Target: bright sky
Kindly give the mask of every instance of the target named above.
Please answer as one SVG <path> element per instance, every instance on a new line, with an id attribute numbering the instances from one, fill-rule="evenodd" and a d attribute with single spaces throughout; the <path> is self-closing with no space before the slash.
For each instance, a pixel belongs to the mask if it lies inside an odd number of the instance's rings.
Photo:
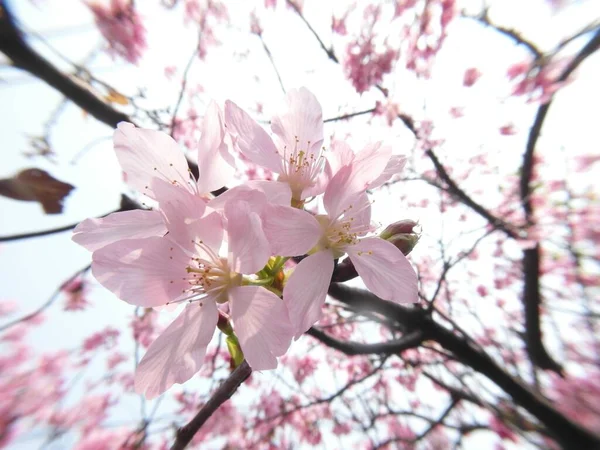
<path id="1" fill-rule="evenodd" d="M 509 100 L 500 108 L 497 100 L 506 98 L 511 90 L 504 76 L 507 67 L 526 55 L 524 50 L 506 43 L 507 39 L 471 21 L 451 36 L 440 54 L 430 83 L 425 84 L 403 74 L 391 76 L 384 82 L 395 90 L 394 99 L 413 117 L 433 119 L 439 126 L 434 134 L 446 138 L 443 154 L 447 161 L 468 159 L 473 148 L 486 144 L 492 163 L 518 165 L 526 132 L 536 105 L 524 110 Z M 61 95 L 22 73 L 0 65 L 0 117 L 3 155 L 0 178 L 8 177 L 23 168 L 35 166 L 49 171 L 53 176 L 77 186 L 66 202 L 64 214 L 44 217 L 38 204 L 17 202 L 0 196 L 0 236 L 47 229 L 107 213 L 118 206 L 120 194 L 125 189 L 110 143 L 111 130 L 91 118 L 82 120 L 82 111 L 69 103 L 51 131 L 51 143 L 58 156 L 59 164 L 25 158 L 29 136 L 42 134 L 45 121 L 60 103 Z M 261 16 L 265 40 L 269 46 L 286 87 L 308 86 L 322 103 L 325 118 L 372 107 L 382 97 L 372 92 L 359 97 L 344 79 L 341 67 L 329 63 L 299 19 L 281 8 Z M 206 62 L 195 62 L 189 76 L 189 86 L 202 85 L 209 96 L 222 103 L 228 97 L 249 110 L 263 103 L 266 120 L 276 108 L 282 94 L 273 70 L 257 38 L 247 39 L 245 32 L 252 2 L 237 2 L 230 11 L 234 25 L 243 31 L 211 51 Z M 148 105 L 163 107 L 175 104 L 179 84 L 165 80 L 164 67 L 173 65 L 182 70 L 196 45 L 193 27 L 181 27 L 181 12 L 165 13 L 153 2 L 138 2 L 149 30 L 170 30 L 166 33 L 149 33 L 149 51 L 137 69 L 101 55 L 90 64 L 93 73 L 130 96 L 140 87 L 147 87 Z M 53 236 L 7 244 L 0 246 L 0 272 L 2 276 L 1 300 L 17 300 L 21 312 L 32 311 L 55 291 L 57 284 L 90 262 L 89 253 L 71 242 L 69 232 Z M 27 31 L 36 33 L 29 42 L 64 70 L 70 67 L 49 50 L 39 35 L 70 61 L 82 62 L 101 41 L 88 10 L 77 0 L 27 2 L 14 0 L 9 3 Z M 594 55 L 579 69 L 576 82 L 564 89 L 555 101 L 540 144 L 541 151 L 566 143 L 573 148 L 597 147 L 600 137 L 596 113 L 600 98 L 597 82 L 600 77 L 600 56 Z M 600 2 L 577 1 L 557 15 L 540 0 L 526 1 L 510 0 L 498 2 L 491 15 L 495 21 L 516 28 L 544 49 L 551 49 L 571 31 L 582 28 L 593 17 L 600 17 Z M 99 323 L 109 323 L 118 328 L 125 327 L 133 310 L 99 286 L 93 292 L 94 307 L 84 313 L 62 314 L 60 303 L 49 310 L 47 323 L 32 334 L 37 349 L 44 350 L 75 347 L 92 329 L 101 330 Z M 383 139 L 394 145 L 394 153 L 410 154 L 413 144 L 410 134 L 398 126 L 391 129 L 379 126 L 373 136 L 373 125 L 359 118 L 350 124 L 337 124 L 334 132 L 339 137 L 352 130 L 355 150 L 368 141 Z M 374 206 L 374 219 L 384 224 L 405 217 L 419 219 L 428 236 L 439 228 L 437 212 L 429 216 L 426 210 L 404 211 L 393 205 L 396 194 L 381 194 Z M 305 16 L 328 43 L 330 16 L 318 1 L 306 1 Z M 485 75 L 473 89 L 456 89 L 467 67 L 477 66 Z M 123 419 L 139 420 L 137 399 L 132 398 L 131 405 L 123 407 Z M 499 137 L 498 127 L 513 121 L 520 132 L 514 137 Z M 467 118 L 447 120 L 449 107 L 467 105 Z M 69 162 L 91 143 L 96 143 L 74 165 Z M 466 186 L 468 191 L 479 187 L 483 180 L 474 178 Z M 488 202 L 499 193 L 483 189 Z M 339 0 L 333 8 L 337 13 L 347 3 Z M 466 7 L 477 8 L 480 1 L 466 1 Z M 31 441 L 23 442 L 15 448 L 31 448 Z M 327 126 L 326 133 L 332 134 L 335 127 Z M 474 437 L 471 448 L 478 448 Z M 513 13 L 517 4 L 520 14 Z"/>

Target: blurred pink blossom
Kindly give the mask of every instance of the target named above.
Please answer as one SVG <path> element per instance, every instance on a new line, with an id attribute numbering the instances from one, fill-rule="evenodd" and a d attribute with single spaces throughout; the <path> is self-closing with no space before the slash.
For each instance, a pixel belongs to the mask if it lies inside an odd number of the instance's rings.
<path id="1" fill-rule="evenodd" d="M 87 0 L 86 4 L 90 9 L 94 15 L 95 21 L 101 33 L 109 44 L 109 52 L 114 55 L 118 55 L 133 64 L 137 64 L 146 48 L 146 30 L 139 15 L 135 9 L 131 0 Z M 107 5 L 106 1 L 111 1 Z"/>

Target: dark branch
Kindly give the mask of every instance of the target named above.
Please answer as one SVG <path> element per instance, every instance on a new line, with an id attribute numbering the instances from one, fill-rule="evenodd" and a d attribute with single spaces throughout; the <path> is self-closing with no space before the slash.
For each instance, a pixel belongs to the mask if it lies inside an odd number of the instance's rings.
<path id="1" fill-rule="evenodd" d="M 79 270 L 66 280 L 60 285 L 46 302 L 32 312 L 26 315 L 19 318 L 13 320 L 0 326 L 0 332 L 3 332 L 12 327 L 20 323 L 25 322 L 32 319 L 40 314 L 52 305 L 59 297 L 62 291 L 62 288 L 82 274 L 88 271 L 91 267 L 91 265 L 87 265 L 87 266 Z"/>
<path id="2" fill-rule="evenodd" d="M 538 244 L 534 248 L 525 250 L 523 260 L 524 285 L 523 300 L 525 312 L 525 339 L 527 352 L 532 363 L 542 369 L 548 369 L 562 375 L 563 371 L 562 367 L 549 355 L 543 344 L 540 322 L 540 313 L 539 308 L 541 303 L 540 284 L 540 249 Z"/>
<path id="3" fill-rule="evenodd" d="M 42 80 L 65 96 L 98 120 L 114 128 L 121 121 L 133 122 L 127 115 L 115 109 L 98 97 L 84 86 L 79 84 L 56 68 L 48 61 L 32 49 L 24 39 L 22 34 L 16 25 L 11 13 L 7 7 L 5 0 L 0 0 L 0 7 L 3 13 L 0 17 L 0 51 L 6 55 L 15 66 Z"/>
<path id="4" fill-rule="evenodd" d="M 324 120 L 324 123 L 332 122 L 350 119 L 351 118 L 363 115 L 370 114 L 374 113 L 376 110 L 376 108 L 372 108 L 365 110 L 346 114 L 330 118 Z"/>
<path id="5" fill-rule="evenodd" d="M 70 230 L 76 227 L 80 222 L 52 229 L 7 236 L 0 236 L 0 242 L 6 242 L 39 237 L 55 234 Z M 127 196 L 122 195 L 120 208 L 105 215 L 99 217 L 104 217 L 115 212 L 127 211 L 135 209 L 141 209 L 141 206 Z"/>
<path id="6" fill-rule="evenodd" d="M 545 348 L 542 338 L 539 309 L 541 304 L 540 283 L 540 249 L 538 245 L 534 248 L 526 250 L 523 257 L 524 287 L 523 300 L 525 312 L 525 340 L 528 354 L 533 364 L 543 369 L 547 369 L 562 374 L 562 367 L 552 359 Z M 533 212 L 533 207 L 531 199 L 533 191 L 531 184 L 534 166 L 534 151 L 551 104 L 552 100 L 539 107 L 533 124 L 529 133 L 521 169 L 520 182 L 520 196 L 522 205 L 528 224 L 532 225 L 534 221 Z M 558 78 L 557 82 L 564 82 L 583 61 L 600 47 L 600 28 L 590 40 L 573 59 Z"/>
<path id="7" fill-rule="evenodd" d="M 396 340 L 374 344 L 369 344 L 347 341 L 342 341 L 334 338 L 319 329 L 312 327 L 307 332 L 307 334 L 317 339 L 327 346 L 343 352 L 347 355 L 384 354 L 388 355 L 397 354 L 405 350 L 419 346 L 425 337 L 421 331 L 417 330 Z"/>
<path id="8" fill-rule="evenodd" d="M 499 218 L 495 216 L 482 206 L 476 202 L 462 190 L 450 176 L 433 151 L 430 149 L 425 152 L 434 165 L 438 175 L 445 183 L 447 187 L 447 192 L 462 203 L 474 210 L 477 213 L 488 221 L 494 228 L 502 231 L 513 239 L 518 239 L 518 235 L 509 225 Z"/>
<path id="9" fill-rule="evenodd" d="M 541 132 L 542 127 L 550 107 L 552 100 L 539 107 L 533 124 L 529 133 L 525 152 L 523 156 L 523 162 L 521 170 L 520 185 L 520 195 L 523 206 L 528 222 L 531 222 L 531 218 L 533 211 L 531 200 L 532 190 L 530 184 L 533 172 L 534 151 Z M 556 82 L 564 82 L 577 68 L 583 61 L 600 47 L 600 29 L 598 29 L 592 38 L 580 51 L 573 59 L 557 79 Z"/>
<path id="10" fill-rule="evenodd" d="M 287 4 L 293 8 L 300 18 L 303 21 L 310 31 L 318 41 L 320 46 L 324 50 L 327 55 L 329 59 L 336 63 L 340 63 L 336 56 L 334 52 L 333 48 L 328 48 L 324 43 L 318 34 L 313 28 L 303 15 L 300 9 L 293 0 L 287 0 Z"/>
<path id="11" fill-rule="evenodd" d="M 556 438 L 566 448 L 600 448 L 600 437 L 576 424 L 558 411 L 545 399 L 514 378 L 500 367 L 488 354 L 472 345 L 465 337 L 459 336 L 437 323 L 422 309 L 417 307 L 409 308 L 390 302 L 382 300 L 370 292 L 333 283 L 330 287 L 328 294 L 342 302 L 357 308 L 367 309 L 382 314 L 388 318 L 396 321 L 410 331 L 420 330 L 430 339 L 434 340 L 443 348 L 452 353 L 457 360 L 488 378 L 511 396 L 515 403 L 536 417 Z"/>
<path id="12" fill-rule="evenodd" d="M 233 371 L 227 380 L 224 381 L 191 421 L 177 431 L 175 441 L 171 447 L 171 450 L 182 450 L 189 444 L 193 437 L 217 409 L 233 395 L 238 388 L 250 375 L 252 370 L 246 361 L 245 361 Z"/>
<path id="13" fill-rule="evenodd" d="M 77 226 L 79 222 L 71 224 L 56 228 L 52 229 L 34 232 L 18 234 L 14 235 L 6 236 L 0 236 L 0 242 L 7 242 L 19 240 L 23 239 L 39 237 L 60 233 L 66 231 L 71 230 Z"/>
<path id="14" fill-rule="evenodd" d="M 478 16 L 472 16 L 466 15 L 464 17 L 476 20 L 487 27 L 489 27 L 512 40 L 517 44 L 524 46 L 535 58 L 537 60 L 542 58 L 543 54 L 534 43 L 525 38 L 515 30 L 492 23 L 489 19 L 487 9 L 484 13 Z"/>
<path id="15" fill-rule="evenodd" d="M 258 35 L 264 50 L 267 55 L 277 77 L 278 81 L 283 93 L 285 94 L 286 90 L 279 71 L 276 65 L 271 52 L 266 43 L 262 35 Z"/>

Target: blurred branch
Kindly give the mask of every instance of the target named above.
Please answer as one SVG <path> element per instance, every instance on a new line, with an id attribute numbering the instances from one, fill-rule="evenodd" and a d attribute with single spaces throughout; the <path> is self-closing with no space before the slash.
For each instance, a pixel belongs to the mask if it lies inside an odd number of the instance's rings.
<path id="1" fill-rule="evenodd" d="M 252 370 L 245 360 L 241 365 L 236 368 L 204 405 L 193 419 L 187 424 L 177 430 L 175 441 L 171 447 L 171 450 L 182 450 L 190 443 L 193 437 L 199 430 L 202 426 L 221 405 L 231 397 L 242 383 L 250 376 Z"/>
<path id="2" fill-rule="evenodd" d="M 43 312 L 53 304 L 59 297 L 62 291 L 63 287 L 71 282 L 79 276 L 87 271 L 91 268 L 91 264 L 81 269 L 76 272 L 70 277 L 63 282 L 55 291 L 48 300 L 34 311 L 24 316 L 9 322 L 0 326 L 0 332 L 3 332 L 12 327 L 18 324 L 32 319 Z"/>
<path id="3" fill-rule="evenodd" d="M 533 124 L 529 133 L 522 164 L 520 182 L 520 195 L 523 206 L 529 224 L 532 219 L 533 210 L 531 202 L 532 189 L 530 183 L 533 174 L 534 156 L 535 147 L 540 135 L 542 127 L 552 102 L 552 99 L 539 107 Z M 557 79 L 557 83 L 564 82 L 579 66 L 583 61 L 597 50 L 600 46 L 600 29 L 598 29 L 590 40 L 576 55 Z"/>
<path id="4" fill-rule="evenodd" d="M 296 3 L 292 0 L 286 0 L 287 4 L 294 9 L 294 10 L 305 24 L 317 40 L 322 48 L 330 59 L 336 63 L 340 63 L 334 52 L 333 48 L 328 48 L 324 43 L 318 34 L 306 19 L 302 13 L 302 12 Z"/>
<path id="5" fill-rule="evenodd" d="M 525 340 L 527 352 L 532 363 L 539 368 L 544 369 L 551 370 L 563 376 L 563 368 L 548 353 L 543 343 L 540 321 L 540 313 L 539 309 L 541 304 L 540 281 L 540 248 L 538 243 L 534 248 L 524 250 L 523 263 L 524 284 L 523 299 L 525 314 Z"/>
<path id="6" fill-rule="evenodd" d="M 285 94 L 286 90 L 284 85 L 279 71 L 275 63 L 271 52 L 263 38 L 262 34 L 258 34 L 258 36 L 260 40 L 264 50 L 268 57 L 274 70 L 283 93 Z"/>
<path id="7" fill-rule="evenodd" d="M 518 235 L 506 222 L 495 216 L 482 206 L 476 202 L 462 190 L 450 176 L 435 154 L 430 148 L 425 152 L 434 165 L 439 177 L 444 181 L 447 186 L 447 192 L 461 202 L 472 209 L 477 213 L 488 221 L 494 228 L 502 231 L 510 237 L 518 240 Z"/>
<path id="8" fill-rule="evenodd" d="M 369 109 L 352 113 L 345 114 L 338 116 L 326 119 L 323 122 L 325 123 L 338 121 L 345 120 L 355 117 L 363 115 L 370 114 L 374 113 L 376 110 L 376 108 L 371 108 Z"/>
<path id="9" fill-rule="evenodd" d="M 70 230 L 76 227 L 80 222 L 71 224 L 56 228 L 47 230 L 26 233 L 8 236 L 0 236 L 0 242 L 7 242 L 50 235 L 59 233 Z M 104 217 L 110 214 L 117 212 L 127 211 L 135 209 L 142 209 L 142 207 L 133 200 L 123 194 L 121 197 L 121 207 L 100 217 Z"/>
<path id="10" fill-rule="evenodd" d="M 435 322 L 425 310 L 417 307 L 410 308 L 383 300 L 367 291 L 333 283 L 329 289 L 329 295 L 340 301 L 359 308 L 363 308 L 380 313 L 401 323 L 409 330 L 421 330 L 429 339 L 433 340 L 455 356 L 457 360 L 485 376 L 506 392 L 518 406 L 522 407 L 538 419 L 556 438 L 566 448 L 600 448 L 600 437 L 582 427 L 565 416 L 552 406 L 552 404 L 506 372 L 485 352 L 474 347 L 466 338 L 459 336 Z"/>
<path id="11" fill-rule="evenodd" d="M 198 38 L 198 42 L 187 63 L 184 70 L 183 75 L 181 88 L 178 97 L 175 107 L 172 114 L 170 128 L 170 135 L 173 136 L 174 131 L 176 124 L 176 118 L 179 108 L 180 108 L 187 84 L 188 75 L 194 61 L 198 53 L 200 45 L 201 36 L 199 34 Z"/>
<path id="12" fill-rule="evenodd" d="M 25 239 L 45 236 L 60 233 L 66 231 L 71 230 L 77 226 L 79 222 L 71 224 L 56 228 L 52 229 L 34 232 L 19 234 L 8 236 L 0 236 L 0 242 L 7 242 Z"/>
<path id="13" fill-rule="evenodd" d="M 529 52 L 533 54 L 536 60 L 543 58 L 543 52 L 532 42 L 522 36 L 521 34 L 514 30 L 494 23 L 489 19 L 488 10 L 486 7 L 481 14 L 476 16 L 464 15 L 465 18 L 473 19 L 487 27 L 491 28 L 514 41 L 516 43 L 525 47 Z"/>
<path id="14" fill-rule="evenodd" d="M 523 300 L 525 311 L 525 339 L 528 354 L 533 364 L 543 369 L 550 369 L 562 375 L 562 367 L 550 357 L 543 343 L 540 322 L 540 315 L 539 311 L 542 299 L 540 291 L 540 248 L 537 244 L 533 249 L 525 250 L 523 258 L 524 284 Z M 520 184 L 520 196 L 527 223 L 532 226 L 534 222 L 532 199 L 533 190 L 531 183 L 534 167 L 534 151 L 552 101 L 552 99 L 539 107 L 533 124 L 529 133 L 521 169 Z M 558 78 L 556 82 L 564 82 L 583 61 L 600 47 L 600 28 L 572 60 Z"/>
<path id="15" fill-rule="evenodd" d="M 102 100 L 84 86 L 79 84 L 68 76 L 57 69 L 48 61 L 32 49 L 24 39 L 22 33 L 17 27 L 5 0 L 0 0 L 0 10 L 4 13 L 0 15 L 0 51 L 10 59 L 15 67 L 19 68 L 42 80 L 61 93 L 98 120 L 112 127 L 116 127 L 119 122 L 125 121 L 132 122 L 126 114 L 116 110 Z"/>
<path id="16" fill-rule="evenodd" d="M 396 354 L 408 349 L 419 346 L 426 337 L 422 331 L 416 330 L 396 340 L 374 344 L 367 344 L 349 341 L 342 341 L 332 337 L 319 329 L 312 327 L 307 332 L 307 334 L 317 339 L 329 347 L 333 348 L 351 356 L 357 355 L 374 354 Z"/>

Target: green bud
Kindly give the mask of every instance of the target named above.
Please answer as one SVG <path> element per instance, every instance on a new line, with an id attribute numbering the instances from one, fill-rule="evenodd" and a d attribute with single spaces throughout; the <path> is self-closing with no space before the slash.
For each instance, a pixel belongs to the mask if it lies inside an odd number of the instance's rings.
<path id="1" fill-rule="evenodd" d="M 416 245 L 420 238 L 420 234 L 415 231 L 415 227 L 419 224 L 411 219 L 406 219 L 394 223 L 385 228 L 379 237 L 390 242 L 400 249 L 404 255 L 408 255 Z"/>

